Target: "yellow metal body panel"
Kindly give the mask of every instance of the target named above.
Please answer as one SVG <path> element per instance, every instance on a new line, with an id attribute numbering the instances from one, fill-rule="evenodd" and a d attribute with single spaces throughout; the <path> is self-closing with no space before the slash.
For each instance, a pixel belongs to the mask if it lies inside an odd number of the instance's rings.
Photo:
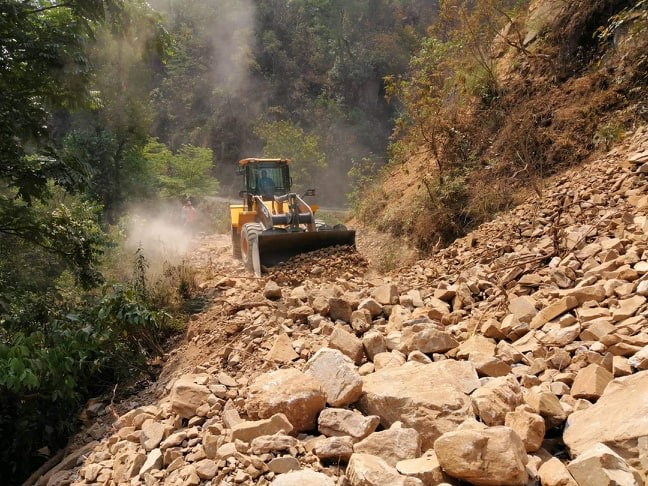
<path id="1" fill-rule="evenodd" d="M 240 229 L 244 224 L 255 221 L 256 214 L 256 210 L 251 211 L 247 211 L 245 205 L 241 204 L 230 205 L 230 215 L 232 227 Z M 266 206 L 270 213 L 275 215 L 284 213 L 285 211 L 284 204 L 273 201 L 264 201 L 264 205 Z"/>
<path id="2" fill-rule="evenodd" d="M 230 212 L 231 224 L 233 228 L 240 230 L 244 224 L 255 221 L 256 213 L 255 211 L 246 211 L 244 205 L 230 205 Z"/>

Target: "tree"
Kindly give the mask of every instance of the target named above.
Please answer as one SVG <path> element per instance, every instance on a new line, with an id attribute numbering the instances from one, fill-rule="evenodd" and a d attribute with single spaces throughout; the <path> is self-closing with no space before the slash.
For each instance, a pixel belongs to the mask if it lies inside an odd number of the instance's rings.
<path id="1" fill-rule="evenodd" d="M 34 201 L 47 202 L 52 193 L 49 181 L 69 190 L 79 188 L 87 175 L 87 167 L 78 160 L 64 160 L 59 153 L 59 148 L 49 127 L 52 114 L 82 106 L 88 99 L 87 83 L 90 75 L 90 67 L 84 49 L 91 40 L 96 25 L 110 17 L 116 22 L 121 13 L 120 2 L 109 0 L 73 0 L 61 4 L 45 2 L 7 0 L 0 5 L 0 90 L 3 94 L 0 100 L 0 235 L 5 243 L 16 239 L 48 250 L 67 261 L 81 282 L 88 285 L 96 281 L 97 273 L 94 267 L 100 248 L 88 243 L 83 251 L 69 251 L 70 244 L 85 245 L 83 232 L 59 232 L 60 223 L 54 219 L 40 217 L 33 205 Z"/>
<path id="2" fill-rule="evenodd" d="M 301 189 L 309 188 L 315 180 L 315 171 L 327 167 L 325 156 L 320 150 L 318 136 L 305 133 L 303 129 L 286 121 L 262 123 L 255 132 L 266 142 L 262 154 L 267 157 L 278 158 L 289 158 L 292 162 L 291 173 L 295 186 Z"/>
<path id="3" fill-rule="evenodd" d="M 184 145 L 174 154 L 163 144 L 154 139 L 146 145 L 143 156 L 151 164 L 156 175 L 160 196 L 164 198 L 179 198 L 185 196 L 200 196 L 213 195 L 217 192 L 219 184 L 215 178 L 209 175 L 212 165 L 212 151 L 207 148 L 196 147 L 191 145 Z"/>
<path id="4" fill-rule="evenodd" d="M 27 0 L 4 0 L 0 5 L 0 179 L 0 434 L 8 439 L 0 455 L 0 477 L 9 484 L 19 484 L 34 466 L 44 461 L 35 451 L 46 446 L 53 451 L 65 443 L 68 434 L 76 425 L 73 419 L 80 403 L 97 384 L 99 375 L 117 369 L 116 360 L 98 352 L 104 337 L 108 346 L 118 343 L 119 333 L 104 332 L 97 317 L 77 319 L 70 313 L 76 298 L 63 298 L 62 288 L 72 289 L 77 300 L 82 289 L 95 286 L 103 280 L 98 268 L 99 259 L 109 240 L 99 224 L 101 205 L 82 194 L 96 169 L 107 160 L 104 153 L 113 146 L 113 139 L 100 132 L 97 143 L 87 143 L 78 138 L 63 148 L 75 112 L 91 109 L 95 98 L 90 88 L 94 70 L 86 49 L 95 41 L 99 27 L 106 24 L 115 35 L 123 32 L 130 18 L 125 5 L 146 6 L 138 0 L 67 0 L 63 2 Z M 84 145 L 98 155 L 89 161 L 79 149 Z M 67 148 L 79 156 L 65 157 Z"/>

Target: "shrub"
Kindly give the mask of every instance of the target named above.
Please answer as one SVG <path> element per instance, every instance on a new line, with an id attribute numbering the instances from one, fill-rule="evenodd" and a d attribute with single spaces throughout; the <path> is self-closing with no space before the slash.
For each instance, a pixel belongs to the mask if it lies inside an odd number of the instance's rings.
<path id="1" fill-rule="evenodd" d="M 52 452 L 63 446 L 69 436 L 78 426 L 75 416 L 83 402 L 116 381 L 125 380 L 149 371 L 147 364 L 150 358 L 161 353 L 163 340 L 174 330 L 170 314 L 150 309 L 140 283 L 127 285 L 105 285 L 100 294 L 71 309 L 58 302 L 56 306 L 43 302 L 38 303 L 49 319 L 41 331 L 8 333 L 3 326 L 0 344 L 0 435 L 11 440 L 0 452 L 0 476 L 11 479 L 17 484 L 44 459 L 36 452 L 46 447 Z"/>

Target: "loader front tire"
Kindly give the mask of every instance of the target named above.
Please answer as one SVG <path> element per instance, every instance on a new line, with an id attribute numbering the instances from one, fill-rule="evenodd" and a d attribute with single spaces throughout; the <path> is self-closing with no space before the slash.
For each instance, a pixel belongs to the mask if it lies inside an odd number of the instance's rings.
<path id="1" fill-rule="evenodd" d="M 263 232 L 263 226 L 259 223 L 246 223 L 243 227 L 240 240 L 240 252 L 245 268 L 251 271 L 254 271 L 253 264 L 253 245 L 258 243 L 258 236 Z M 257 247 L 256 251 L 258 251 Z"/>

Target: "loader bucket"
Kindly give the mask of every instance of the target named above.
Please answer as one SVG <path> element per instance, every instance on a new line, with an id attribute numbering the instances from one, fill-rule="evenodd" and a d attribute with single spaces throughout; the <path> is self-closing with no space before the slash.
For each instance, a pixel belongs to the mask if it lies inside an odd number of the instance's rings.
<path id="1" fill-rule="evenodd" d="M 302 232 L 276 232 L 260 233 L 258 240 L 258 246 L 260 261 L 261 265 L 269 267 L 286 260 L 296 255 L 332 246 L 341 245 L 355 245 L 355 230 L 324 230 L 326 231 Z"/>

